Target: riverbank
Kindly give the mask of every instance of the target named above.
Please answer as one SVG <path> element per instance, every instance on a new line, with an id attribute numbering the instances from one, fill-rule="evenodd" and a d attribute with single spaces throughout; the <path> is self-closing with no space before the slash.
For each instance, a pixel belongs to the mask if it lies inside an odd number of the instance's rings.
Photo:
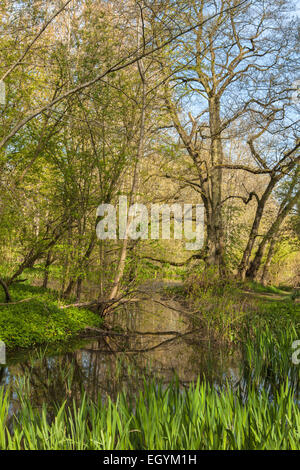
<path id="1" fill-rule="evenodd" d="M 260 329 L 271 326 L 273 331 L 289 330 L 300 325 L 300 306 L 299 299 L 293 299 L 293 292 L 284 291 L 276 288 L 264 288 L 258 284 L 240 286 L 228 283 L 223 286 L 213 285 L 203 285 L 193 278 L 193 282 L 155 281 L 140 286 L 139 292 L 144 295 L 151 296 L 158 292 L 166 301 L 166 305 L 174 299 L 179 301 L 177 307 L 186 314 L 190 329 L 204 328 L 208 338 L 227 344 L 237 343 L 245 340 L 245 331 Z M 5 304 L 4 292 L 0 291 L 0 340 L 4 341 L 8 349 L 31 348 L 38 346 L 51 345 L 69 341 L 82 335 L 87 327 L 98 327 L 103 324 L 103 320 L 91 311 L 87 309 L 74 307 L 62 308 L 62 300 L 57 291 L 31 285 L 27 282 L 13 284 L 10 290 L 13 301 Z M 72 304 L 75 299 L 67 299 L 66 304 Z"/>
<path id="2" fill-rule="evenodd" d="M 48 328 L 51 323 L 53 332 L 59 327 L 70 334 L 65 342 L 56 342 L 55 334 L 45 350 L 37 348 L 9 352 L 7 365 L 0 369 L 0 449 L 135 449 L 298 449 L 300 420 L 299 411 L 299 364 L 292 360 L 293 342 L 299 338 L 300 306 L 284 293 L 274 292 L 275 297 L 266 302 L 260 298 L 251 303 L 242 290 L 218 286 L 218 296 L 214 295 L 210 287 L 194 290 L 197 295 L 190 298 L 184 285 L 166 284 L 144 286 L 143 302 L 130 304 L 115 316 L 115 335 L 105 337 L 101 336 L 71 346 L 74 321 L 76 329 L 93 320 L 94 314 L 75 309 L 70 319 L 68 309 L 59 309 L 60 301 L 56 293 L 25 285 L 16 287 L 13 299 L 24 300 L 33 296 L 28 302 L 13 304 L 8 308 L 34 304 L 36 319 L 30 306 L 27 313 L 29 339 L 36 334 L 33 323 L 49 333 Z M 12 319 L 18 320 L 17 313 L 10 310 L 10 328 L 14 326 Z M 167 331 L 183 332 L 177 336 L 160 336 Z M 125 328 L 141 333 L 123 335 Z M 24 327 L 27 312 L 19 312 Z M 61 351 L 55 349 L 54 344 L 60 344 Z"/>
<path id="3" fill-rule="evenodd" d="M 97 315 L 86 309 L 71 307 L 67 309 L 63 309 L 59 308 L 59 302 L 58 293 L 40 287 L 32 286 L 26 283 L 18 283 L 13 285 L 10 290 L 14 302 L 5 304 L 4 294 L 0 291 L 0 340 L 4 341 L 8 349 L 25 348 L 68 341 L 82 333 L 87 326 L 92 327 L 101 327 L 102 321 Z"/>

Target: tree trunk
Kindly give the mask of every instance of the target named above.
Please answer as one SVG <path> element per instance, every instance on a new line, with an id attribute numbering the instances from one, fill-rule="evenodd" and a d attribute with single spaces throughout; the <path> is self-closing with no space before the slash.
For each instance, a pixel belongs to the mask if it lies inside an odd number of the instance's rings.
<path id="1" fill-rule="evenodd" d="M 263 195 L 259 201 L 257 207 L 254 219 L 251 230 L 246 247 L 244 251 L 243 256 L 238 269 L 238 276 L 240 280 L 245 280 L 248 267 L 249 267 L 249 262 L 253 249 L 258 233 L 259 228 L 262 217 L 264 212 L 265 206 L 274 188 L 278 181 L 278 178 L 271 178 L 271 179 Z"/>
<path id="2" fill-rule="evenodd" d="M 83 280 L 81 277 L 77 279 L 76 294 L 76 300 L 79 301 L 81 296 L 82 284 Z"/>
<path id="3" fill-rule="evenodd" d="M 275 236 L 274 238 L 272 238 L 268 251 L 266 261 L 264 265 L 263 270 L 261 277 L 261 281 L 262 285 L 266 285 L 266 279 L 269 272 L 270 267 L 272 258 L 274 253 L 276 242 L 277 240 Z"/>
<path id="4" fill-rule="evenodd" d="M 73 279 L 72 278 L 69 282 L 69 283 L 67 287 L 63 293 L 63 297 L 70 297 L 71 294 L 74 286 L 75 284 L 75 280 Z"/>
<path id="5" fill-rule="evenodd" d="M 222 216 L 222 177 L 223 151 L 221 139 L 220 101 L 218 96 L 214 96 L 209 102 L 210 126 L 211 143 L 210 148 L 210 154 L 212 169 L 210 179 L 210 192 L 209 196 L 210 204 L 210 212 L 207 216 L 207 254 L 206 261 L 207 265 L 214 265 L 218 269 L 219 275 L 223 277 L 226 273 L 224 254 L 224 236 Z"/>
<path id="6" fill-rule="evenodd" d="M 51 255 L 51 251 L 49 251 L 47 255 L 44 271 L 43 287 L 46 288 L 48 287 L 49 273 L 49 268 L 52 263 Z"/>
<path id="7" fill-rule="evenodd" d="M 291 198 L 285 206 L 282 205 L 280 210 L 275 221 L 270 228 L 267 233 L 263 238 L 260 243 L 257 251 L 254 258 L 251 262 L 248 269 L 247 268 L 246 275 L 247 279 L 254 280 L 258 273 L 259 269 L 261 265 L 263 256 L 267 242 L 273 238 L 277 233 L 280 227 L 284 220 L 298 200 L 300 195 L 300 192 L 297 192 L 294 197 Z"/>
<path id="8" fill-rule="evenodd" d="M 7 284 L 0 278 L 0 284 L 2 287 L 4 291 L 5 295 L 5 301 L 8 303 L 12 301 L 9 291 Z"/>
<path id="9" fill-rule="evenodd" d="M 138 164 L 144 153 L 145 126 L 146 110 L 146 85 L 144 69 L 142 61 L 138 61 L 138 70 L 140 75 L 141 83 L 141 111 L 138 144 L 136 159 L 132 184 L 131 191 L 129 199 L 129 204 L 130 206 L 133 202 L 135 196 L 138 183 Z M 127 254 L 128 238 L 128 232 L 129 226 L 131 221 L 128 218 L 126 226 L 126 231 L 121 250 L 121 252 L 117 270 L 115 275 L 114 280 L 113 286 L 109 295 L 109 300 L 114 299 L 117 295 L 119 290 L 119 286 L 124 273 L 126 258 Z M 138 29 L 138 45 L 140 40 L 139 36 L 140 32 Z"/>
<path id="10" fill-rule="evenodd" d="M 23 273 L 24 269 L 28 268 L 32 268 L 37 260 L 41 258 L 44 254 L 46 252 L 56 244 L 59 239 L 63 234 L 65 230 L 62 230 L 62 231 L 55 235 L 53 239 L 49 242 L 42 248 L 37 248 L 35 252 L 34 248 L 32 248 L 28 254 L 25 257 L 23 261 L 19 266 L 13 275 L 8 279 L 7 284 L 9 286 L 12 284 L 15 279 Z"/>

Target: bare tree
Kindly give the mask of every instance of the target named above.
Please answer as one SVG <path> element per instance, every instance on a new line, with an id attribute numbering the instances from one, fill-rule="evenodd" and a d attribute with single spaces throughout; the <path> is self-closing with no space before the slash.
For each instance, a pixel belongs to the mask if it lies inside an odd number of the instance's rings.
<path id="1" fill-rule="evenodd" d="M 198 27 L 182 41 L 178 41 L 173 53 L 162 59 L 166 88 L 166 103 L 178 134 L 185 149 L 196 169 L 199 181 L 190 181 L 191 186 L 197 187 L 206 209 L 207 235 L 205 259 L 207 263 L 216 265 L 223 276 L 226 272 L 223 212 L 224 198 L 222 194 L 224 171 L 237 171 L 271 177 L 261 198 L 252 190 L 244 200 L 248 204 L 254 197 L 257 201 L 257 211 L 248 242 L 240 264 L 239 273 L 242 279 L 245 275 L 266 203 L 276 185 L 284 175 L 293 170 L 299 159 L 297 152 L 299 144 L 296 140 L 298 124 L 292 111 L 291 96 L 294 78 L 292 68 L 297 32 L 292 22 L 282 12 L 283 3 L 288 8 L 287 2 L 249 1 L 242 5 L 224 0 L 213 2 L 195 0 L 185 4 L 186 8 L 179 18 L 184 24 L 199 23 Z M 227 160 L 227 147 L 229 142 L 237 138 L 247 143 L 251 153 L 253 165 L 243 165 Z M 213 11 L 219 11 L 219 15 L 208 24 L 202 25 L 203 18 Z M 271 139 L 275 134 L 277 149 L 271 149 L 267 139 Z M 260 148 L 265 144 L 265 151 L 260 152 L 256 146 L 257 141 Z M 228 10 L 228 5 L 236 5 L 235 9 Z"/>

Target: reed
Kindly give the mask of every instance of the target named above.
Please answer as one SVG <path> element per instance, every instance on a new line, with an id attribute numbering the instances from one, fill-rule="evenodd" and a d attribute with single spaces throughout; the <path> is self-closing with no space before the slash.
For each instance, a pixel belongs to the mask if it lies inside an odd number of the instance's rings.
<path id="1" fill-rule="evenodd" d="M 9 412 L 10 391 L 0 390 L 0 448 L 12 450 L 18 449 L 33 450 L 66 450 L 70 449 L 83 450 L 143 449 L 174 450 L 219 449 L 223 450 L 266 449 L 288 449 L 295 450 L 300 448 L 300 412 L 295 393 L 288 385 L 288 381 L 281 385 L 272 399 L 264 388 L 259 394 L 255 387 L 249 389 L 246 398 L 239 392 L 233 391 L 228 384 L 218 391 L 204 379 L 183 389 L 177 380 L 164 387 L 161 383 L 145 380 L 142 388 L 137 395 L 129 395 L 125 392 L 120 393 L 114 403 L 109 397 L 104 403 L 100 396 L 96 402 L 91 400 L 83 393 L 79 405 L 62 403 L 56 405 L 56 411 L 54 415 L 49 414 L 45 405 L 40 409 L 33 409 L 29 397 L 22 388 L 20 399 L 20 408 L 11 417 Z"/>

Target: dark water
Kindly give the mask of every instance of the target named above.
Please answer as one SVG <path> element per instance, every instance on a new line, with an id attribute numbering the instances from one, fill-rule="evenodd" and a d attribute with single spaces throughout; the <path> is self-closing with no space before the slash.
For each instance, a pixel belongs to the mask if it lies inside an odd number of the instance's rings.
<path id="1" fill-rule="evenodd" d="M 125 331 L 138 332 L 138 334 L 103 336 L 96 335 L 55 349 L 37 350 L 22 352 L 8 353 L 7 366 L 0 368 L 0 385 L 12 386 L 25 376 L 30 383 L 32 394 L 31 401 L 38 406 L 45 402 L 60 401 L 66 398 L 80 398 L 84 389 L 90 397 L 95 398 L 100 394 L 104 397 L 108 395 L 114 398 L 120 390 L 125 388 L 131 392 L 136 392 L 141 386 L 143 377 L 156 377 L 167 383 L 173 379 L 175 373 L 183 387 L 194 381 L 201 375 L 218 386 L 227 379 L 236 385 L 241 379 L 240 371 L 241 355 L 236 351 L 212 344 L 201 330 L 191 333 L 194 329 L 188 316 L 179 312 L 183 308 L 176 301 L 163 299 L 160 294 L 154 293 L 151 299 L 139 303 L 129 304 L 116 314 L 111 321 L 114 331 Z M 15 395 L 13 409 L 18 407 L 18 399 Z M 178 332 L 181 336 L 176 336 L 164 332 Z"/>

